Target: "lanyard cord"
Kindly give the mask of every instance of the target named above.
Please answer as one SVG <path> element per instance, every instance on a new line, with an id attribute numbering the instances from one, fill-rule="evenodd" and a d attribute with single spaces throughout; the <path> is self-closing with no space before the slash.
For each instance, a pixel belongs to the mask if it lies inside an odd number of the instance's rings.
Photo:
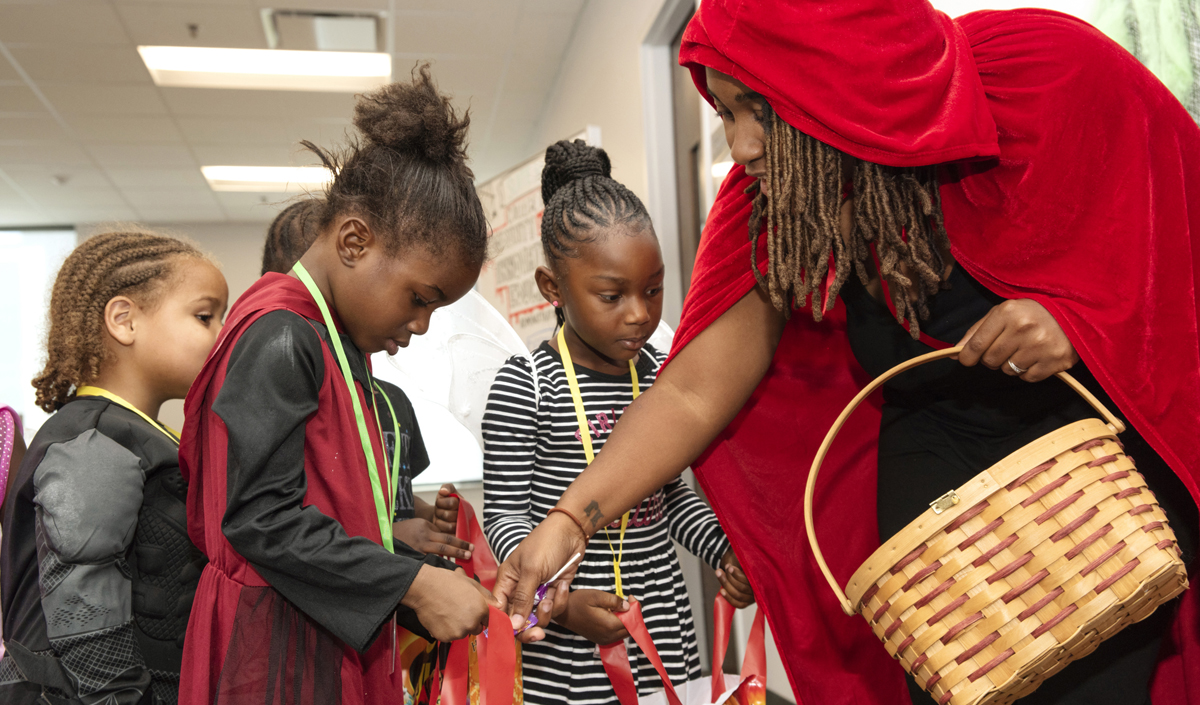
<path id="1" fill-rule="evenodd" d="M 107 390 L 95 386 L 85 385 L 76 389 L 76 396 L 93 396 L 106 398 L 115 403 L 135 413 L 141 417 L 148 423 L 168 437 L 177 447 L 180 443 L 180 436 L 175 430 L 151 418 L 145 413 L 128 402 L 121 397 Z"/>
<path id="2" fill-rule="evenodd" d="M 342 375 L 350 396 L 360 439 L 366 460 L 369 478 L 378 521 L 382 546 L 394 554 L 392 531 L 391 503 L 385 494 L 378 473 L 375 455 L 367 428 L 361 402 L 355 387 L 349 364 L 336 327 L 323 296 L 310 275 L 301 263 L 297 262 L 292 270 L 305 285 L 320 310 L 336 355 Z M 386 445 L 380 449 L 386 454 Z"/>
<path id="3" fill-rule="evenodd" d="M 571 356 L 565 340 L 564 327 L 560 327 L 557 334 L 559 348 L 568 382 L 588 466 L 592 463 L 595 457 L 590 432 L 583 405 L 580 389 Z M 613 558 L 616 595 L 624 600 L 620 567 L 623 555 L 623 546 L 630 515 L 628 511 L 622 515 L 620 526 L 619 545 L 615 549 L 606 525 L 605 532 Z M 631 358 L 629 365 L 633 396 L 635 401 L 641 393 L 635 364 Z"/>
<path id="4" fill-rule="evenodd" d="M 391 482 L 390 493 L 392 499 L 389 515 L 393 520 L 395 516 L 395 493 L 398 487 L 401 451 L 400 442 L 400 431 L 397 417 L 391 400 L 377 382 L 373 381 L 373 385 L 385 402 L 389 410 L 391 417 L 394 435 L 394 444 L 390 478 Z M 382 425 L 379 420 L 378 411 L 378 402 L 374 408 L 376 420 L 380 433 L 381 448 L 386 452 L 386 444 L 383 436 Z"/>

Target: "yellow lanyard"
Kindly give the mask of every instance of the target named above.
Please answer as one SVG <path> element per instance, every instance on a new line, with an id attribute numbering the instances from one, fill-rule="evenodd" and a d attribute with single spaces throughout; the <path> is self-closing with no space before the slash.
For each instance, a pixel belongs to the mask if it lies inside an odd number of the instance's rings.
<path id="1" fill-rule="evenodd" d="M 179 445 L 180 441 L 178 432 L 155 420 L 119 396 L 107 390 L 93 386 L 85 385 L 76 389 L 76 396 L 86 396 L 103 397 L 137 414 L 153 427 L 159 430 L 171 440 L 175 445 Z"/>
<path id="2" fill-rule="evenodd" d="M 580 389 L 570 353 L 565 340 L 564 328 L 560 326 L 557 336 L 559 350 L 568 381 L 588 466 L 594 461 L 594 452 L 590 432 L 583 405 Z M 620 525 L 619 546 L 614 548 L 606 526 L 605 532 L 613 558 L 616 596 L 625 599 L 622 586 L 620 566 L 623 555 L 623 545 L 630 514 L 627 510 L 622 516 Z M 629 366 L 632 384 L 633 398 L 636 400 L 640 394 L 640 390 L 635 363 L 630 359 Z"/>

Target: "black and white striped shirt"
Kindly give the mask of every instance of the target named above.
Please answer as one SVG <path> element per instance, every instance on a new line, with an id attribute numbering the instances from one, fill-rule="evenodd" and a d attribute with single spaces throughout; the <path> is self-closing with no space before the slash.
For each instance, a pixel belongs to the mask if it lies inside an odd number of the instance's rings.
<path id="1" fill-rule="evenodd" d="M 554 505 L 587 464 L 566 375 L 560 355 L 544 342 L 533 354 L 536 377 L 524 358 L 514 357 L 499 371 L 490 393 L 482 427 L 484 442 L 484 529 L 497 558 L 504 560 Z M 671 538 L 715 568 L 729 545 L 711 509 L 682 481 L 677 478 L 633 510 L 625 539 L 621 572 L 624 591 L 639 600 L 646 623 L 672 682 L 679 683 L 699 677 L 700 669 L 691 607 Z M 592 643 L 556 624 L 550 624 L 544 641 L 523 647 L 524 696 L 531 705 L 565 703 L 617 705 L 617 699 Z M 575 365 L 594 450 L 598 454 L 612 428 L 633 399 L 630 376 L 605 374 Z M 615 590 L 612 555 L 603 530 L 591 540 L 573 584 L 573 589 Z M 631 640 L 626 641 L 640 694 L 662 689 L 657 673 Z M 641 390 L 650 386 L 665 357 L 647 345 L 637 366 Z M 620 529 L 609 528 L 615 546 Z"/>

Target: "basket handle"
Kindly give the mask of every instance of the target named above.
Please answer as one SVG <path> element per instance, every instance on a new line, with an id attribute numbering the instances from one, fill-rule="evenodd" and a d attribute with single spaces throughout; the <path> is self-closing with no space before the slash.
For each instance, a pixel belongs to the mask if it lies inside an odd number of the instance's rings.
<path id="1" fill-rule="evenodd" d="M 959 346 L 936 351 L 907 360 L 897 365 L 874 380 L 855 396 L 837 418 L 821 444 L 812 463 L 807 480 L 804 498 L 804 517 L 807 536 L 820 570 L 841 604 L 843 611 L 848 615 L 854 615 L 855 611 L 845 593 L 833 576 L 820 549 L 815 535 L 813 515 L 813 502 L 817 477 L 822 463 L 834 439 L 850 415 L 864 399 L 889 380 L 901 373 L 929 362 L 958 354 L 963 349 Z M 1124 432 L 1125 426 L 1097 398 L 1066 372 L 1060 372 L 1055 375 L 1066 383 L 1104 417 L 1111 428 L 1117 433 Z"/>

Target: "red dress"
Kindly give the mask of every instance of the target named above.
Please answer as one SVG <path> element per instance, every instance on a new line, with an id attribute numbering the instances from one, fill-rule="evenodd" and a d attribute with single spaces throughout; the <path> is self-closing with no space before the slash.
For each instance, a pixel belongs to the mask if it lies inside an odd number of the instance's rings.
<path id="1" fill-rule="evenodd" d="M 395 555 L 383 549 L 366 466 L 349 395 L 330 347 L 318 336 L 320 313 L 301 282 L 285 275 L 267 274 L 234 305 L 217 344 L 189 393 L 180 456 L 184 476 L 188 483 L 188 534 L 211 561 L 202 573 L 187 632 L 179 701 L 188 705 L 239 703 L 301 703 L 321 705 L 403 702 L 402 671 L 392 671 L 391 618 L 424 557 L 397 543 Z M 387 487 L 387 472 L 369 396 L 355 386 L 365 410 L 381 481 Z M 401 624 L 418 633 L 424 632 L 410 611 L 400 609 Z M 308 354 L 297 367 L 313 373 L 289 376 L 278 371 Z M 224 383 L 238 375 L 237 385 L 222 395 Z"/>
<path id="2" fill-rule="evenodd" d="M 1076 18 L 1048 11 L 977 12 L 953 21 L 920 0 L 849 0 L 833 3 L 756 0 L 705 0 L 683 36 L 681 58 L 705 96 L 705 66 L 736 77 L 763 96 L 787 123 L 853 156 L 896 167 L 956 162 L 942 170 L 942 208 L 955 260 L 988 289 L 1005 298 L 1034 298 L 1052 313 L 1107 393 L 1200 503 L 1200 317 L 1197 304 L 1200 242 L 1200 130 L 1170 92 L 1130 54 Z M 741 412 L 693 466 L 766 611 L 797 698 L 806 705 L 908 703 L 903 674 L 858 616 L 845 617 L 814 562 L 802 524 L 804 476 L 822 439 L 841 409 L 867 381 L 848 348 L 843 305 L 816 324 L 807 310 L 792 315 L 768 372 Z M 844 582 L 877 547 L 875 475 L 879 409 L 864 404 L 839 435 L 816 490 L 815 524 L 834 574 Z M 748 177 L 740 167 L 730 171 L 706 224 L 673 355 L 757 285 L 750 268 Z M 1152 686 L 1155 705 L 1196 703 L 1200 688 L 1200 594 L 1195 587 L 1186 592 Z M 765 272 L 766 237 L 755 259 Z"/>

